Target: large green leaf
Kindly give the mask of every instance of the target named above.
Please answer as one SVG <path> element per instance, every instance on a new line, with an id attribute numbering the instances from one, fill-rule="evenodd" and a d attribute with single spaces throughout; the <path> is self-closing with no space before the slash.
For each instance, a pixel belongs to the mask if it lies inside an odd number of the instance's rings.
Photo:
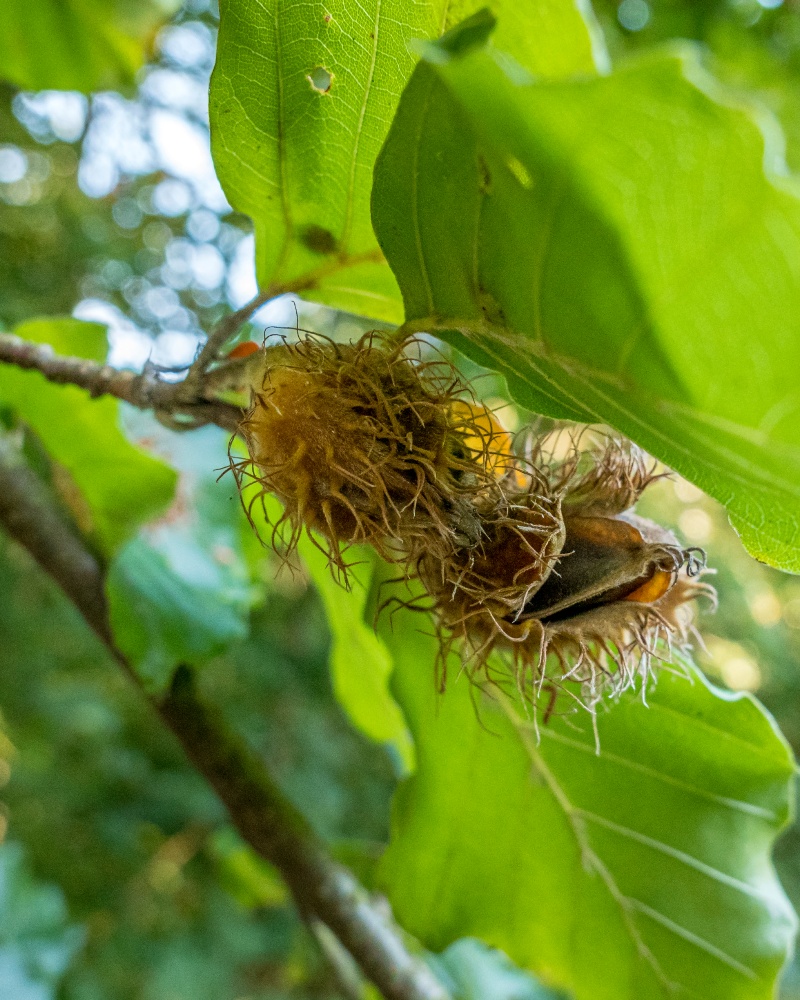
<path id="1" fill-rule="evenodd" d="M 226 436 L 216 428 L 208 428 L 191 436 L 179 436 L 162 431 L 161 443 L 180 472 L 179 490 L 174 505 L 160 521 L 148 525 L 117 554 L 109 567 L 106 584 L 111 625 L 116 644 L 132 664 L 148 689 L 157 694 L 166 688 L 178 664 L 200 665 L 247 634 L 251 601 L 250 580 L 242 550 L 239 503 L 228 482 L 220 483 L 213 468 L 224 463 Z M 158 431 L 154 427 L 150 436 L 157 440 Z"/>
<path id="2" fill-rule="evenodd" d="M 275 286 L 312 274 L 307 294 L 313 299 L 381 320 L 402 320 L 399 290 L 381 254 L 370 224 L 369 201 L 374 163 L 416 58 L 410 42 L 431 38 L 482 4 L 473 0 L 447 4 L 447 0 L 368 0 L 362 3 L 280 0 L 222 0 L 217 62 L 211 84 L 210 109 L 214 162 L 229 201 L 238 210 L 251 216 L 255 225 L 258 282 L 262 287 Z M 600 48 L 574 0 L 539 0 L 521 5 L 510 0 L 496 0 L 492 5 L 507 25 L 506 40 L 517 59 L 533 71 L 550 77 L 593 70 L 593 48 Z"/>
<path id="3" fill-rule="evenodd" d="M 505 375 L 511 392 L 524 405 L 550 416 L 611 423 L 722 502 L 752 555 L 782 568 L 800 571 L 800 207 L 797 184 L 782 175 L 775 138 L 749 110 L 734 106 L 700 70 L 692 52 L 653 55 L 607 76 L 564 83 L 533 84 L 493 49 L 479 48 L 453 58 L 437 46 L 429 50 L 435 61 L 419 66 L 406 91 L 377 168 L 372 210 L 376 231 L 402 288 L 410 329 L 438 330 L 468 355 Z"/>
<path id="4" fill-rule="evenodd" d="M 370 617 L 371 589 L 378 561 L 375 551 L 367 546 L 351 546 L 344 555 L 349 568 L 347 585 L 331 572 L 330 560 L 317 542 L 305 532 L 299 537 L 297 551 L 323 603 L 331 637 L 329 664 L 334 695 L 353 725 L 371 739 L 392 746 L 402 769 L 407 772 L 413 768 L 413 748 L 404 717 L 389 689 L 392 661 L 384 643 L 376 634 Z M 245 546 L 249 547 L 254 571 L 263 556 L 263 546 L 257 540 L 273 539 L 273 525 L 279 524 L 283 511 L 280 501 L 273 495 L 258 496 L 260 488 L 254 481 L 243 486 L 243 504 L 249 511 L 251 522 L 245 525 Z M 281 546 L 283 534 L 279 528 L 275 542 Z"/>
<path id="5" fill-rule="evenodd" d="M 519 64 L 540 79 L 554 80 L 577 75 L 594 75 L 597 69 L 608 69 L 609 61 L 604 40 L 589 0 L 531 0 L 521 3 L 516 0 L 496 0 L 486 3 L 469 0 L 448 0 L 443 28 L 449 32 L 470 17 L 482 18 L 486 13 L 497 19 L 494 41 L 498 48 L 512 56 Z"/>
<path id="6" fill-rule="evenodd" d="M 542 729 L 538 746 L 533 726 L 510 709 L 474 696 L 463 676 L 437 697 L 431 668 L 436 642 L 423 632 L 430 624 L 412 612 L 399 610 L 382 631 L 396 662 L 395 689 L 416 740 L 417 772 L 402 786 L 395 804 L 392 841 L 382 864 L 382 878 L 401 924 L 437 951 L 464 934 L 479 937 L 552 984 L 571 990 L 577 1000 L 666 1000 L 672 996 L 710 1000 L 765 1000 L 773 996 L 775 978 L 792 945 L 796 919 L 771 867 L 770 850 L 777 833 L 788 822 L 794 769 L 791 753 L 771 719 L 752 697 L 715 692 L 699 677 L 663 672 L 646 700 L 631 692 L 598 718 L 599 754 L 588 714 L 554 717 Z"/>
<path id="7" fill-rule="evenodd" d="M 28 90 L 55 89 L 86 91 L 132 85 L 137 70 L 143 62 L 156 26 L 179 5 L 175 0 L 150 0 L 132 5 L 124 0 L 37 0 L 33 4 L 20 0 L 5 0 L 0 21 L 0 78 Z"/>
<path id="8" fill-rule="evenodd" d="M 119 403 L 111 398 L 93 399 L 82 389 L 49 383 L 37 372 L 25 371 L 5 365 L 0 367 L 0 407 L 8 407 L 37 433 L 50 456 L 66 470 L 88 506 L 91 523 L 84 525 L 106 552 L 111 552 L 129 537 L 138 525 L 162 511 L 172 497 L 176 476 L 167 466 L 144 453 L 126 439 L 119 428 Z M 65 317 L 27 321 L 16 328 L 15 333 L 26 340 L 50 344 L 56 353 L 103 361 L 108 350 L 104 326 Z"/>
<path id="9" fill-rule="evenodd" d="M 322 598 L 332 636 L 330 664 L 334 693 L 354 725 L 373 740 L 389 743 L 394 747 L 406 772 L 413 768 L 413 747 L 403 715 L 389 689 L 389 678 L 392 671 L 392 662 L 385 645 L 364 617 L 377 558 L 373 550 L 365 546 L 350 547 L 344 555 L 350 568 L 347 588 L 332 574 L 327 554 L 305 534 L 299 541 L 299 552 Z"/>

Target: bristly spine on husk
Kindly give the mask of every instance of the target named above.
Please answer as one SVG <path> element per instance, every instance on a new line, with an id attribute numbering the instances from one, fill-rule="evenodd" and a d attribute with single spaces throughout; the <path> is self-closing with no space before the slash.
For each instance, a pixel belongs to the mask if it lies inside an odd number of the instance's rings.
<path id="1" fill-rule="evenodd" d="M 290 550 L 305 527 L 326 552 L 333 566 L 346 573 L 341 544 L 370 543 L 387 559 L 405 564 L 423 550 L 445 560 L 455 549 L 467 550 L 478 542 L 483 530 L 474 498 L 498 492 L 492 470 L 492 440 L 484 411 L 463 399 L 469 391 L 448 362 L 411 359 L 407 351 L 414 342 L 394 343 L 373 332 L 353 344 L 339 344 L 316 335 L 263 350 L 263 366 L 252 391 L 252 404 L 240 428 L 248 448 L 249 459 L 230 461 L 240 487 L 255 485 L 248 493 L 247 510 L 267 493 L 274 493 L 285 506 L 280 522 L 272 528 Z M 289 526 L 288 537 L 280 531 L 285 524 Z"/>
<path id="2" fill-rule="evenodd" d="M 400 343 L 373 333 L 348 346 L 315 335 L 264 349 L 252 388 L 252 404 L 240 428 L 250 457 L 230 460 L 248 511 L 269 492 L 283 501 L 283 514 L 273 528 L 273 540 L 289 552 L 304 529 L 328 555 L 332 568 L 347 578 L 342 546 L 366 542 L 423 584 L 438 627 L 441 646 L 439 688 L 445 688 L 449 650 L 459 648 L 465 672 L 478 683 L 505 686 L 512 682 L 535 712 L 543 689 L 567 692 L 592 712 L 604 693 L 617 694 L 640 680 L 643 691 L 656 663 L 687 645 L 693 631 L 689 604 L 700 595 L 714 599 L 714 589 L 700 580 L 705 554 L 683 547 L 670 532 L 630 512 L 642 493 L 659 476 L 643 452 L 627 441 L 589 429 L 527 434 L 517 452 L 490 412 L 470 399 L 469 389 L 449 363 L 408 357 L 412 341 Z"/>
<path id="3" fill-rule="evenodd" d="M 586 447 L 585 431 L 566 431 L 570 438 L 566 456 L 557 460 L 552 452 L 553 435 L 528 434 L 522 465 L 529 487 L 515 492 L 509 476 L 502 497 L 482 512 L 484 537 L 478 546 L 453 553 L 444 565 L 423 555 L 418 561 L 417 572 L 433 602 L 442 642 L 442 669 L 451 647 L 459 648 L 466 673 L 475 680 L 503 686 L 511 679 L 535 713 L 543 689 L 566 692 L 591 711 L 605 694 L 617 695 L 640 679 L 643 691 L 655 665 L 686 646 L 693 631 L 690 602 L 700 595 L 715 599 L 713 588 L 699 580 L 705 556 L 697 549 L 684 549 L 670 532 L 629 512 L 642 493 L 659 476 L 636 445 L 602 434 Z M 527 527 L 533 520 L 538 533 L 533 535 Z M 443 669 L 439 686 L 447 682 Z"/>

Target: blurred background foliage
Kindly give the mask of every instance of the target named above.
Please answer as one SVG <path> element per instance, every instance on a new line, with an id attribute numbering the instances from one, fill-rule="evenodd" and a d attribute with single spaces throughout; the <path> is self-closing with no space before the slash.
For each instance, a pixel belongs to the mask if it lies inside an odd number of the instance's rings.
<path id="1" fill-rule="evenodd" d="M 347 997 L 346 972 L 323 957 L 332 946 L 296 917 L 275 874 L 238 841 L 217 802 L 64 598 L 19 549 L 0 538 L 0 778 L 5 784 L 0 822 L 7 839 L 0 849 L 0 994 L 16 1000 L 244 1000 Z M 121 89 L 86 95 L 77 91 L 25 91 L 11 78 L 0 85 L 0 324 L 7 329 L 33 316 L 69 313 L 108 324 L 111 362 L 137 367 L 149 359 L 176 367 L 191 361 L 202 331 L 254 294 L 253 243 L 247 220 L 231 212 L 215 178 L 208 150 L 207 83 L 213 63 L 217 17 L 212 0 L 188 0 L 159 30 L 151 22 L 143 42 L 143 66 L 103 78 Z M 319 597 L 302 571 L 279 573 L 273 560 L 251 544 L 245 550 L 260 582 L 251 595 L 250 633 L 204 667 L 201 685 L 265 757 L 287 792 L 366 882 L 388 834 L 390 797 L 400 774 L 397 759 L 353 730 L 333 696 L 327 666 L 330 637 Z M 699 620 L 706 648 L 698 657 L 711 678 L 726 687 L 757 692 L 800 754 L 800 580 L 758 565 L 744 552 L 719 507 L 684 481 L 664 481 L 649 491 L 641 510 L 708 551 L 720 594 L 720 610 Z M 800 170 L 800 2 L 789 0 L 594 0 L 614 60 L 673 38 L 692 38 L 705 48 L 708 66 L 729 84 L 773 109 L 786 132 L 788 164 Z M 550 994 L 483 946 L 465 940 L 431 960 L 461 998 L 536 1000 Z M 259 311 L 249 332 L 259 340 L 267 325 L 303 325 L 345 340 L 362 330 L 358 320 L 282 299 Z M 776 860 L 787 891 L 800 909 L 800 828 L 796 825 L 779 842 Z M 800 998 L 800 965 L 785 974 L 782 998 Z M 478 382 L 484 397 L 502 403 L 503 385 L 491 375 Z M 502 414 L 512 430 L 526 416 L 506 407 Z M 132 419 L 129 432 L 140 440 L 146 432 Z"/>

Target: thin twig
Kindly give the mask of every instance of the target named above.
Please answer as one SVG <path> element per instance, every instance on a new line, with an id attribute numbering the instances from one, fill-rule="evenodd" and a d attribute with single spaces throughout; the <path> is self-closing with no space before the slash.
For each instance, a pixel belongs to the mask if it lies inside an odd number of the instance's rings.
<path id="1" fill-rule="evenodd" d="M 227 341 L 231 339 L 259 308 L 278 295 L 283 293 L 272 285 L 259 293 L 243 306 L 237 310 L 227 315 L 221 320 L 210 334 L 199 352 L 188 377 L 195 371 L 205 372 L 212 363 L 218 360 L 219 353 Z"/>
<path id="2" fill-rule="evenodd" d="M 203 394 L 207 387 L 201 385 L 199 394 L 192 398 L 187 397 L 184 382 L 166 382 L 154 366 L 147 366 L 142 373 L 135 373 L 81 358 L 54 354 L 49 345 L 26 341 L 12 334 L 0 334 L 0 361 L 12 364 L 24 369 L 37 371 L 49 381 L 59 384 L 70 384 L 84 389 L 93 397 L 109 395 L 142 409 L 150 409 L 166 417 L 175 417 L 175 427 L 192 428 L 214 422 L 226 430 L 235 431 L 242 419 L 242 411 L 237 407 L 208 398 Z M 221 380 L 219 375 L 211 372 L 215 384 Z"/>
<path id="3" fill-rule="evenodd" d="M 287 282 L 270 284 L 239 309 L 225 316 L 209 335 L 188 373 L 184 384 L 191 393 L 202 381 L 210 366 L 219 359 L 219 355 L 226 342 L 230 340 L 258 309 L 269 301 L 282 295 L 307 291 L 317 286 L 324 278 L 345 268 L 363 263 L 383 261 L 383 254 L 378 250 L 373 250 L 365 253 L 351 256 L 344 255 L 336 257 L 317 268 L 298 278 Z"/>
<path id="4" fill-rule="evenodd" d="M 81 387 L 94 397 L 108 395 L 141 409 L 153 410 L 162 422 L 178 430 L 186 430 L 212 423 L 234 433 L 242 423 L 242 409 L 214 398 L 217 392 L 236 384 L 235 375 L 246 372 L 247 360 L 219 363 L 222 348 L 258 308 L 279 295 L 301 292 L 315 287 L 326 277 L 347 266 L 383 260 L 380 251 L 373 250 L 363 254 L 336 258 L 293 281 L 270 285 L 242 307 L 223 318 L 209 336 L 183 380 L 176 382 L 165 381 L 156 365 L 147 364 L 141 373 L 118 369 L 83 358 L 56 355 L 50 345 L 26 341 L 12 334 L 0 333 L 0 361 L 38 372 L 51 382 Z"/>
<path id="5" fill-rule="evenodd" d="M 26 341 L 12 334 L 0 333 L 0 360 L 13 364 L 20 368 L 39 371 L 50 381 L 62 384 L 72 384 L 85 389 L 93 396 L 111 395 L 136 405 L 146 402 L 148 408 L 156 406 L 158 393 L 171 388 L 167 383 L 161 383 L 146 371 L 141 374 L 125 371 L 82 358 L 56 355 L 50 345 Z"/>
<path id="6" fill-rule="evenodd" d="M 409 952 L 391 918 L 376 905 L 347 869 L 333 860 L 312 832 L 307 821 L 289 801 L 269 775 L 262 760 L 231 731 L 218 713 L 204 705 L 195 691 L 191 670 L 184 666 L 177 670 L 171 689 L 162 701 L 148 695 L 150 704 L 179 740 L 191 762 L 212 786 L 227 807 L 233 823 L 252 848 L 280 871 L 302 912 L 324 923 L 354 958 L 364 974 L 387 1000 L 448 1000 L 448 994 L 424 963 Z M 0 524 L 34 559 L 57 582 L 127 674 L 139 683 L 130 664 L 115 646 L 109 624 L 102 565 L 55 506 L 42 480 L 16 454 L 7 439 L 0 438 Z"/>

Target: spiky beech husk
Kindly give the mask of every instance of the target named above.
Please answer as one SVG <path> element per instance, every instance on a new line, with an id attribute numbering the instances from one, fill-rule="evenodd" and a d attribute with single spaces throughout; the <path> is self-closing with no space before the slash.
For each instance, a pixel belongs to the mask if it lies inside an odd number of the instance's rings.
<path id="1" fill-rule="evenodd" d="M 454 645 L 459 646 L 467 674 L 503 685 L 510 677 L 532 705 L 537 706 L 542 686 L 568 691 L 591 710 L 606 692 L 619 693 L 640 678 L 644 681 L 670 647 L 685 647 L 692 632 L 692 601 L 701 594 L 713 598 L 713 589 L 698 579 L 705 561 L 699 550 L 683 548 L 673 534 L 629 511 L 657 474 L 640 449 L 612 437 L 601 437 L 586 447 L 582 431 L 568 442 L 567 454 L 556 462 L 546 437 L 532 438 L 526 447 L 531 487 L 507 521 L 507 497 L 496 504 L 501 514 L 484 517 L 486 537 L 476 549 L 458 552 L 438 576 L 431 560 L 420 559 L 419 575 L 434 601 L 445 653 Z M 521 574 L 518 566 L 533 553 L 519 544 L 531 510 L 544 506 L 561 524 L 542 536 L 536 573 L 531 562 Z M 490 571 L 479 575 L 481 586 L 495 585 L 496 595 L 487 596 L 461 579 L 471 582 L 478 563 Z"/>
<path id="2" fill-rule="evenodd" d="M 313 335 L 263 351 L 263 367 L 253 388 L 252 405 L 240 428 L 251 458 L 231 463 L 241 486 L 254 483 L 257 489 L 248 493 L 248 507 L 266 493 L 274 493 L 285 505 L 281 523 L 288 523 L 290 549 L 304 527 L 322 544 L 334 565 L 344 570 L 341 543 L 372 543 L 385 557 L 404 562 L 423 549 L 444 560 L 456 549 L 467 551 L 480 540 L 482 529 L 474 498 L 496 491 L 497 478 L 493 468 L 493 436 L 491 416 L 462 397 L 468 391 L 448 362 L 411 359 L 408 354 L 410 342 L 393 343 L 372 332 L 354 344 L 344 345 Z"/>
<path id="3" fill-rule="evenodd" d="M 548 577 L 560 555 L 565 537 L 559 497 L 551 492 L 546 478 L 536 473 L 525 477 L 526 483 L 523 489 L 511 473 L 498 480 L 499 489 L 477 499 L 476 508 L 480 515 L 482 532 L 478 543 L 468 548 L 453 549 L 444 560 L 431 551 L 421 551 L 416 561 L 416 575 L 434 598 L 440 620 L 453 631 L 462 623 L 469 634 L 473 620 L 500 621 L 518 615 Z"/>

